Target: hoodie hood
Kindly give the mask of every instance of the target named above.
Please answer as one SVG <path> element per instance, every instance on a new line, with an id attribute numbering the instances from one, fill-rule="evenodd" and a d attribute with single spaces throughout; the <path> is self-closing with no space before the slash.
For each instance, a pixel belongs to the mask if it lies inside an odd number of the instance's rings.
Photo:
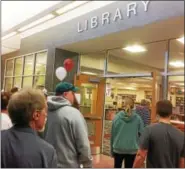
<path id="1" fill-rule="evenodd" d="M 61 96 L 50 96 L 46 99 L 48 99 L 47 103 L 48 105 L 48 110 L 51 111 L 55 111 L 61 108 L 62 107 L 67 106 L 71 106 L 71 104 L 68 100 Z"/>
<path id="2" fill-rule="evenodd" d="M 119 118 L 126 122 L 129 122 L 136 118 L 137 115 L 136 114 L 134 110 L 132 110 L 132 114 L 129 116 L 128 117 L 128 113 L 124 111 L 122 111 L 118 114 Z"/>

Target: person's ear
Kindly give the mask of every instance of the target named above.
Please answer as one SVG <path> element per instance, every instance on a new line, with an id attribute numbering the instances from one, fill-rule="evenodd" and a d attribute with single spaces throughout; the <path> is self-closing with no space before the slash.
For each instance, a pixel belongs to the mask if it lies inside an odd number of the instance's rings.
<path id="1" fill-rule="evenodd" d="M 38 112 L 34 112 L 33 115 L 33 120 L 37 121 L 39 118 L 40 114 Z"/>
<path id="2" fill-rule="evenodd" d="M 64 97 L 66 97 L 67 93 L 68 92 L 65 92 L 61 95 Z"/>

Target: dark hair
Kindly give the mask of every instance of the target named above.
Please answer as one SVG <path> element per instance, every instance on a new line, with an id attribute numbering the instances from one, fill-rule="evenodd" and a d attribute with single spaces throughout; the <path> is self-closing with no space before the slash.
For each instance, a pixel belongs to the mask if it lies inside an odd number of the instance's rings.
<path id="1" fill-rule="evenodd" d="M 13 87 L 11 90 L 12 95 L 13 94 L 19 91 L 19 88 L 17 87 Z"/>
<path id="2" fill-rule="evenodd" d="M 161 100 L 163 101 L 158 101 L 156 107 L 157 114 L 161 117 L 169 117 L 172 113 L 172 111 L 173 107 L 171 102 L 167 100 Z"/>
<path id="3" fill-rule="evenodd" d="M 11 98 L 8 105 L 8 109 L 9 115 L 12 121 L 12 123 L 21 126 L 29 126 L 30 121 L 32 120 L 33 114 L 36 110 L 42 110 L 45 106 L 46 103 L 44 95 L 40 90 L 30 89 L 24 89 L 14 94 Z"/>
<path id="4" fill-rule="evenodd" d="M 1 92 L 1 110 L 6 110 L 7 108 L 10 97 L 10 93 L 6 92 Z"/>

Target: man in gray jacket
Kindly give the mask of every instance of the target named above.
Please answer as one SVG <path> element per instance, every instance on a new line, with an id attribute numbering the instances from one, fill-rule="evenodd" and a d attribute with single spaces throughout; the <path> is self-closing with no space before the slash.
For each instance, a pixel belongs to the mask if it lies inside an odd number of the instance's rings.
<path id="1" fill-rule="evenodd" d="M 75 96 L 75 92 L 79 89 L 78 88 L 69 83 L 65 82 L 60 82 L 56 87 L 56 96 L 52 96 L 48 97 L 48 116 L 47 127 L 45 133 L 45 137 L 44 135 L 46 141 L 53 145 L 56 150 L 58 157 L 58 168 L 79 168 L 82 164 L 84 168 L 88 168 L 92 167 L 92 159 L 89 141 L 88 137 L 87 126 L 84 118 L 82 114 L 76 108 L 72 107 L 77 100 Z"/>

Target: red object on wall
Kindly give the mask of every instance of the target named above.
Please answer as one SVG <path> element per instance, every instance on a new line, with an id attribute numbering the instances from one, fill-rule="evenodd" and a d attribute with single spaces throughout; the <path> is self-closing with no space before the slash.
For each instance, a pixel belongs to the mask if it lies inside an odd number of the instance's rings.
<path id="1" fill-rule="evenodd" d="M 72 59 L 65 59 L 63 65 L 64 63 L 64 69 L 65 67 L 66 71 L 70 72 L 73 68 L 74 67 L 74 63 Z"/>

